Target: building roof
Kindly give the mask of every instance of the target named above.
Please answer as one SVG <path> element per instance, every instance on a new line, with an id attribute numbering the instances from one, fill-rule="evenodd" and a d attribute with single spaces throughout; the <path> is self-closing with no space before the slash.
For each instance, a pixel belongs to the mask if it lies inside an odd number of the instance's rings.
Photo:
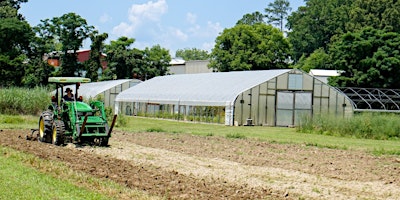
<path id="1" fill-rule="evenodd" d="M 169 64 L 172 65 L 184 65 L 185 64 L 185 60 L 184 60 L 181 58 L 173 58 L 170 62 Z"/>
<path id="2" fill-rule="evenodd" d="M 153 78 L 149 80 L 128 89 L 122 92 L 116 97 L 115 101 L 120 102 L 143 102 L 165 104 L 196 105 L 213 106 L 225 106 L 233 103 L 239 94 L 251 88 L 278 76 L 291 71 L 290 69 L 282 69 L 280 70 L 248 71 L 232 72 L 205 73 L 197 74 L 188 74 L 161 76 Z"/>
<path id="3" fill-rule="evenodd" d="M 311 69 L 309 73 L 310 75 L 317 76 L 329 76 L 327 77 L 334 76 L 340 76 L 340 71 L 338 70 L 332 70 L 316 69 Z"/>

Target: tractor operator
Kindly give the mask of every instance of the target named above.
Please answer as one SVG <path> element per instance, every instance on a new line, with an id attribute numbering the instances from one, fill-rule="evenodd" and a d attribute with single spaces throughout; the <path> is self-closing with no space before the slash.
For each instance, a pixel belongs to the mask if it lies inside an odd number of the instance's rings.
<path id="1" fill-rule="evenodd" d="M 74 99 L 74 95 L 72 94 L 72 90 L 70 88 L 66 88 L 65 93 L 67 93 L 67 94 L 63 96 L 63 99 L 66 101 L 73 101 Z"/>

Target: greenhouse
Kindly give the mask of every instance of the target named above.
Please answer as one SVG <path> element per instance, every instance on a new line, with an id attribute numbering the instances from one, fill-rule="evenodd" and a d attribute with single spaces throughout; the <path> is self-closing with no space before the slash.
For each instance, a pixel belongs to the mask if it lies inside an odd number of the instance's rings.
<path id="1" fill-rule="evenodd" d="M 243 125 L 286 126 L 295 126 L 303 116 L 310 116 L 318 114 L 330 114 L 341 117 L 350 116 L 354 113 L 352 103 L 348 97 L 336 89 L 300 70 L 292 69 L 283 69 L 281 70 L 247 71 L 173 75 L 156 77 L 123 91 L 116 97 L 115 111 L 122 114 L 174 119 L 197 122 L 216 123 L 239 126 Z"/>
<path id="2" fill-rule="evenodd" d="M 140 80 L 134 79 L 121 79 L 119 80 L 115 80 L 96 82 L 87 83 L 83 83 L 79 86 L 78 95 L 83 97 L 83 99 L 90 99 L 99 98 L 103 100 L 104 102 L 105 107 L 109 107 L 113 108 L 115 103 L 114 102 L 117 95 L 121 92 L 141 82 Z M 75 84 L 71 85 L 67 85 L 63 87 L 65 88 L 69 88 L 73 90 L 73 94 L 76 91 Z"/>

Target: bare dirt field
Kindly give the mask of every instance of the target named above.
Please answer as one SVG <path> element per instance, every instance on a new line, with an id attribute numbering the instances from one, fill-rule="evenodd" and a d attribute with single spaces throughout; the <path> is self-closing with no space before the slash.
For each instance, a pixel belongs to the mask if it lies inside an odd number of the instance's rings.
<path id="1" fill-rule="evenodd" d="M 5 146 L 37 156 L 41 158 L 65 163 L 69 168 L 101 178 L 110 179 L 127 187 L 137 189 L 169 199 L 347 199 L 400 199 L 400 156 L 375 156 L 361 151 L 329 149 L 302 145 L 270 143 L 247 139 L 232 139 L 214 136 L 206 137 L 178 134 L 162 133 L 139 133 L 115 132 L 111 139 L 109 147 L 78 147 L 71 144 L 61 147 L 25 140 L 25 136 L 29 130 L 2 130 L 0 134 L 0 145 Z"/>

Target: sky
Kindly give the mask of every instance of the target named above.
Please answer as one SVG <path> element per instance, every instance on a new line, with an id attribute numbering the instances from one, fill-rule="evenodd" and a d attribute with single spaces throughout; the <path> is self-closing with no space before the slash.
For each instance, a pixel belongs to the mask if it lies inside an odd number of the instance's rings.
<path id="1" fill-rule="evenodd" d="M 194 48 L 204 50 L 210 52 L 214 45 L 216 37 L 226 28 L 231 28 L 246 14 L 258 11 L 265 14 L 264 9 L 275 0 L 157 0 L 148 1 L 142 0 L 59 0 L 30 0 L 26 3 L 22 4 L 19 11 L 25 18 L 32 27 L 40 24 L 40 20 L 49 19 L 73 12 L 87 20 L 88 25 L 94 26 L 101 33 L 108 33 L 109 37 L 105 43 L 108 45 L 110 40 L 116 40 L 123 35 L 135 39 L 133 46 L 134 48 L 143 49 L 159 44 L 162 48 L 168 49 L 173 57 L 178 49 Z M 302 0 L 289 0 L 292 11 L 296 11 L 299 6 L 306 5 Z M 90 49 L 90 40 L 86 40 L 81 49 Z"/>

